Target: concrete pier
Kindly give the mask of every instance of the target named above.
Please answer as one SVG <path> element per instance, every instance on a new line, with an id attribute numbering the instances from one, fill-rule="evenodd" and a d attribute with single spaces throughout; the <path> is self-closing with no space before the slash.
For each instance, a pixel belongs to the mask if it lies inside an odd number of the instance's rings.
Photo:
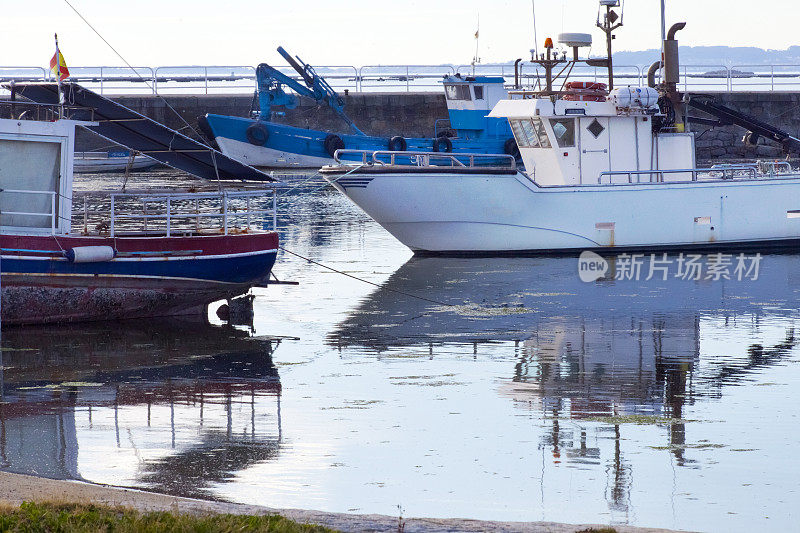
<path id="1" fill-rule="evenodd" d="M 346 103 L 346 111 L 356 124 L 369 134 L 389 136 L 396 135 L 424 137 L 433 135 L 434 121 L 440 118 L 447 118 L 447 110 L 444 95 L 437 93 L 352 93 L 343 97 Z M 192 125 L 196 127 L 198 117 L 208 113 L 238 116 L 249 116 L 252 109 L 258 109 L 252 95 L 190 95 L 184 96 L 167 96 L 166 101 Z M 275 115 L 274 121 L 300 127 L 334 131 L 346 131 L 348 125 L 326 106 L 318 106 L 313 100 L 302 97 L 297 108 L 285 111 L 285 115 Z M 122 96 L 113 98 L 120 103 L 174 128 L 185 126 L 167 107 L 166 102 L 159 97 L 149 96 Z"/>
<path id="2" fill-rule="evenodd" d="M 349 116 L 368 134 L 390 137 L 394 135 L 421 137 L 433 137 L 435 120 L 447 118 L 447 111 L 444 95 L 440 93 L 353 93 L 343 96 Z M 120 96 L 113 99 L 122 104 L 176 129 L 186 128 L 185 124 L 168 109 L 167 102 L 193 127 L 197 128 L 197 118 L 207 113 L 240 116 L 249 116 L 254 104 L 253 94 L 238 95 L 188 95 L 159 97 L 151 95 Z M 721 103 L 774 125 L 800 137 L 800 93 L 780 92 L 736 92 L 732 93 L 713 93 Z M 740 141 L 746 131 L 736 125 L 711 129 L 701 126 L 692 126 L 697 133 L 697 156 L 700 161 L 733 158 L 766 158 L 781 157 L 780 147 L 770 144 L 748 148 Z M 319 107 L 311 100 L 302 97 L 300 106 L 275 117 L 275 121 L 301 127 L 332 131 L 347 131 L 347 125 L 327 107 Z M 89 150 L 108 143 L 84 135 L 79 138 L 79 150 Z"/>

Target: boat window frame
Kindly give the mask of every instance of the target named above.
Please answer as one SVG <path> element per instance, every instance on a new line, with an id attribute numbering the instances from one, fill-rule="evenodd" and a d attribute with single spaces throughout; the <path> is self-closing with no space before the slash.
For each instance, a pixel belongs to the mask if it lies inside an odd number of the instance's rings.
<path id="1" fill-rule="evenodd" d="M 528 118 L 509 119 L 510 126 L 513 134 L 517 142 L 518 147 L 523 148 L 551 148 L 551 144 L 543 123 L 539 117 L 526 117 Z"/>
<path id="2" fill-rule="evenodd" d="M 445 83 L 444 86 L 446 99 L 454 101 L 471 101 L 472 99 L 471 93 L 469 85 L 462 83 Z"/>
<path id="3" fill-rule="evenodd" d="M 529 139 L 526 131 L 521 124 L 528 119 L 510 119 L 509 121 L 513 136 L 515 137 L 517 144 L 519 148 L 537 148 L 539 147 L 537 138 Z"/>
<path id="4" fill-rule="evenodd" d="M 531 117 L 531 121 L 535 129 L 538 136 L 539 144 L 540 148 L 551 148 L 551 143 L 542 119 L 539 117 Z"/>
<path id="5" fill-rule="evenodd" d="M 67 200 L 72 196 L 72 166 L 73 160 L 68 136 L 55 134 L 31 133 L 18 133 L 2 132 L 0 136 L 0 141 L 16 141 L 52 144 L 58 146 L 58 173 L 54 190 L 55 205 L 50 206 L 55 209 L 51 215 L 51 224 L 46 226 L 18 226 L 6 225 L 2 226 L 2 231 L 7 233 L 38 234 L 50 235 L 57 234 L 67 234 L 71 231 L 72 202 Z M 42 191 L 43 194 L 50 194 L 52 191 Z"/>
<path id="6" fill-rule="evenodd" d="M 485 99 L 484 95 L 485 93 L 484 86 L 482 85 L 474 85 L 473 88 L 474 96 L 474 100 L 483 100 Z"/>
<path id="7" fill-rule="evenodd" d="M 575 118 L 549 118 L 550 124 L 553 131 L 556 142 L 559 148 L 571 148 L 576 146 L 576 123 Z M 564 126 L 566 130 L 560 137 L 556 130 L 556 125 L 559 124 Z"/>

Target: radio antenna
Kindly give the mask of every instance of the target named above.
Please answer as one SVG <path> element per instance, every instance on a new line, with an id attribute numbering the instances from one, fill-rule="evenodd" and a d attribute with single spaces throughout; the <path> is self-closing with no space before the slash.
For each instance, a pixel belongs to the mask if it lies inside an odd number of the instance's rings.
<path id="1" fill-rule="evenodd" d="M 535 0 L 531 0 L 532 6 L 533 24 L 534 40 L 534 44 L 533 51 L 534 57 L 538 57 L 538 39 L 536 21 L 535 4 Z"/>

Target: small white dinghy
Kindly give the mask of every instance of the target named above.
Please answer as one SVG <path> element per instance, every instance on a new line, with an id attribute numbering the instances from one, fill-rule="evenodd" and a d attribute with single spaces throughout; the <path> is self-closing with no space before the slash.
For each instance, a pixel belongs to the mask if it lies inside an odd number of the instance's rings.
<path id="1" fill-rule="evenodd" d="M 74 172 L 81 173 L 118 172 L 149 169 L 159 164 L 156 160 L 141 154 L 133 155 L 128 151 L 95 151 L 91 152 L 75 152 L 74 157 Z"/>

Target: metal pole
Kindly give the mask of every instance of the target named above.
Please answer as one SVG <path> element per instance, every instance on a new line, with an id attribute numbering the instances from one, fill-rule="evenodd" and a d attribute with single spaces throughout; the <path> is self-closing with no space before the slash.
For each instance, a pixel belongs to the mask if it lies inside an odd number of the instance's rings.
<path id="1" fill-rule="evenodd" d="M 534 44 L 533 51 L 534 57 L 538 57 L 538 39 L 536 23 L 535 6 L 535 0 L 531 0 L 532 2 L 533 27 L 534 35 Z"/>
<path id="2" fill-rule="evenodd" d="M 665 5 L 665 0 L 660 0 L 661 20 L 661 49 L 662 53 L 661 58 L 663 63 L 664 57 L 664 42 L 666 39 L 666 28 Z"/>
<path id="3" fill-rule="evenodd" d="M 61 55 L 59 50 L 57 34 L 56 32 L 54 36 L 56 48 L 56 52 L 55 56 L 56 62 L 56 72 L 57 88 L 59 105 L 58 106 L 58 118 L 61 119 L 63 118 L 64 105 L 64 101 L 61 84 Z"/>
<path id="4" fill-rule="evenodd" d="M 610 26 L 611 26 L 609 18 L 611 8 L 607 5 L 606 26 L 608 28 L 607 35 L 607 47 L 608 69 L 608 89 L 609 91 L 613 90 L 613 70 L 612 47 L 612 36 Z"/>

